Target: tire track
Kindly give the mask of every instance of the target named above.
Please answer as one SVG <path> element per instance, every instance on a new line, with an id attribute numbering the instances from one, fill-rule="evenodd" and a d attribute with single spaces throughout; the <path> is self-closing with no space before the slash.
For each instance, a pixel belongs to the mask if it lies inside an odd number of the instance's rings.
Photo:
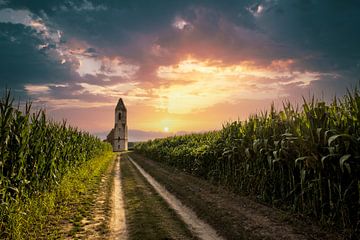
<path id="1" fill-rule="evenodd" d="M 190 209 L 184 205 L 174 196 L 170 193 L 162 186 L 151 176 L 141 167 L 128 155 L 127 155 L 130 161 L 139 171 L 144 177 L 153 187 L 160 196 L 168 203 L 170 207 L 174 209 L 175 211 L 188 226 L 189 228 L 198 238 L 206 240 L 222 240 L 223 238 L 219 236 L 213 228 L 209 225 L 197 217 L 195 213 Z"/>
<path id="2" fill-rule="evenodd" d="M 112 211 L 110 221 L 110 239 L 119 240 L 123 240 L 128 239 L 126 227 L 126 222 L 124 206 L 123 195 L 122 188 L 120 180 L 120 166 L 121 156 L 120 153 L 117 157 L 115 168 L 114 177 L 112 196 L 111 195 L 112 201 Z"/>

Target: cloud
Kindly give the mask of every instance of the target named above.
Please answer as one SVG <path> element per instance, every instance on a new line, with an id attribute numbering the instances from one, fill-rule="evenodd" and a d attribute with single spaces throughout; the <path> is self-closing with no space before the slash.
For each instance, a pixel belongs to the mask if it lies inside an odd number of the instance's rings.
<path id="1" fill-rule="evenodd" d="M 67 64 L 63 56 L 66 51 L 66 47 L 62 41 L 62 31 L 57 28 L 54 24 L 49 21 L 45 15 L 41 17 L 25 9 L 18 9 L 6 8 L 0 10 L 0 26 L 2 34 L 0 34 L 0 50 L 1 56 L 5 58 L 6 62 L 0 66 L 0 78 L 9 83 L 9 87 L 22 88 L 28 93 L 33 92 L 37 92 L 31 85 L 42 83 L 59 83 L 76 79 L 77 77 L 73 70 L 72 64 Z"/>
<path id="2" fill-rule="evenodd" d="M 80 2 L 68 1 L 67 0 L 66 5 L 62 5 L 58 8 L 63 11 L 65 11 L 74 10 L 78 12 L 83 11 L 103 11 L 108 9 L 105 5 L 101 4 L 97 5 L 94 5 L 93 2 L 86 0 L 84 0 Z"/>
<path id="3" fill-rule="evenodd" d="M 6 0 L 0 0 L 0 6 L 4 6 L 8 4 L 10 2 Z"/>
<path id="4" fill-rule="evenodd" d="M 4 23 L 0 23 L 0 54 L 3 60 L 0 66 L 0 80 L 10 85 L 7 86 L 18 89 L 21 88 L 26 84 L 50 83 L 59 83 L 68 79 L 72 79 L 76 78 L 72 70 L 70 65 L 61 65 L 57 53 L 52 50 L 47 50 L 52 44 L 44 42 L 43 39 L 34 35 L 36 32 L 31 28 L 20 24 Z"/>
<path id="5" fill-rule="evenodd" d="M 61 31 L 57 30 L 50 29 L 41 18 L 35 15 L 28 10 L 16 10 L 9 8 L 0 9 L 0 23 L 21 24 L 32 29 L 36 31 L 36 36 L 44 41 L 47 41 L 53 43 L 59 43 L 62 35 Z"/>
<path id="6" fill-rule="evenodd" d="M 68 109 L 85 109 L 112 106 L 121 97 L 126 97 L 126 101 L 128 105 L 134 105 L 150 99 L 148 91 L 138 87 L 138 83 L 134 82 L 115 83 L 107 85 L 92 84 L 84 82 L 72 82 L 64 84 L 53 84 L 49 83 L 43 84 L 27 84 L 23 87 L 27 94 L 32 97 L 35 105 L 39 105 L 41 107 L 45 107 L 51 110 Z"/>
<path id="7" fill-rule="evenodd" d="M 189 22 L 178 16 L 177 16 L 174 21 L 172 25 L 175 28 L 181 30 L 190 30 L 194 27 Z"/>
<path id="8" fill-rule="evenodd" d="M 276 0 L 263 0 L 259 1 L 254 1 L 256 2 L 247 7 L 244 8 L 251 13 L 255 18 L 259 18 L 260 17 L 277 6 L 278 5 L 278 1 Z"/>
<path id="9" fill-rule="evenodd" d="M 301 88 L 330 74 L 325 73 L 291 70 L 295 60 L 290 59 L 286 60 L 273 60 L 270 65 L 266 66 L 257 65 L 256 62 L 249 62 L 245 61 L 238 64 L 228 65 L 224 64 L 221 60 L 199 60 L 190 58 L 179 62 L 177 65 L 164 66 L 160 66 L 157 71 L 158 77 L 168 81 L 153 92 L 159 97 L 155 101 L 158 108 L 163 108 L 172 113 L 178 113 L 183 114 L 192 112 L 213 106 L 219 103 L 227 102 L 232 103 L 240 99 L 272 99 L 289 95 L 285 86 L 292 84 L 292 88 Z"/>
<path id="10" fill-rule="evenodd" d="M 355 77 L 359 75 L 360 69 L 355 67 L 359 61 L 359 55 L 354 53 L 360 51 L 360 46 L 358 43 L 360 40 L 360 32 L 353 32 L 360 20 L 360 16 L 357 11 L 360 6 L 360 2 L 356 1 L 341 2 L 331 1 L 326 4 L 316 1 L 264 1 L 259 4 L 264 4 L 268 2 L 268 10 L 258 18 L 253 19 L 255 26 L 270 38 L 277 42 L 283 43 L 295 50 L 306 52 L 307 60 L 303 62 L 303 68 L 325 72 L 335 71 L 337 72 L 348 71 L 352 71 Z"/>
<path id="11" fill-rule="evenodd" d="M 103 75 L 109 77 L 120 77 L 126 79 L 130 79 L 135 75 L 139 68 L 139 66 L 124 63 L 119 57 L 113 58 L 104 57 L 100 58 L 96 58 L 85 56 L 77 56 L 79 62 L 79 66 L 76 71 L 78 72 L 81 77 L 82 77 L 88 74 L 91 75 Z"/>
<path id="12" fill-rule="evenodd" d="M 70 86 L 56 86 L 51 84 L 26 86 L 26 90 L 31 94 L 47 93 L 47 97 L 39 99 L 41 103 L 47 103 L 57 109 L 70 107 L 77 108 L 86 108 L 98 106 L 108 106 L 121 96 L 127 99 L 127 103 L 131 106 L 135 104 L 142 104 L 171 113 L 186 114 L 197 112 L 221 103 L 235 103 L 243 99 L 252 100 L 274 99 L 291 95 L 288 89 L 301 89 L 325 77 L 337 77 L 333 74 L 295 70 L 296 61 L 292 59 L 276 60 L 267 65 L 259 65 L 255 62 L 243 61 L 236 64 L 227 64 L 219 60 L 201 60 L 189 57 L 176 64 L 165 66 L 159 66 L 156 73 L 161 84 L 149 87 L 137 81 L 119 82 L 103 85 L 99 82 L 95 84 L 87 82 L 73 83 L 78 87 Z M 49 92 L 54 90 L 59 91 L 59 87 L 65 87 L 70 94 L 57 96 L 56 92 Z M 94 102 L 88 101 L 97 98 Z"/>
<path id="13" fill-rule="evenodd" d="M 44 94 L 49 93 L 50 89 L 49 86 L 45 85 L 40 85 L 26 84 L 24 87 L 27 92 L 31 95 L 36 94 L 34 95 L 39 94 Z"/>
<path id="14" fill-rule="evenodd" d="M 52 97 L 46 96 L 41 96 L 32 101 L 37 106 L 42 106 L 47 109 L 51 110 L 64 109 L 85 109 L 94 108 L 109 107 L 114 105 L 114 103 L 109 101 L 105 102 L 101 101 L 93 102 L 84 101 L 83 99 L 74 98 L 70 99 L 71 98 L 65 99 L 57 99 Z"/>
<path id="15" fill-rule="evenodd" d="M 266 102 L 285 97 L 294 98 L 310 91 L 317 92 L 342 93 L 345 88 L 357 81 L 360 74 L 360 34 L 354 30 L 360 22 L 358 11 L 359 1 L 341 2 L 332 1 L 324 5 L 316 1 L 290 1 L 268 0 L 246 1 L 230 0 L 226 2 L 218 1 L 158 1 L 154 2 L 134 1 L 95 1 L 89 0 L 71 1 L 24 1 L 18 0 L 6 1 L 0 0 L 0 53 L 2 60 L 0 67 L 0 80 L 21 94 L 31 96 L 38 104 L 47 106 L 53 111 L 71 118 L 80 112 L 84 114 L 94 108 L 94 117 L 101 106 L 109 111 L 119 97 L 124 97 L 129 106 L 147 110 L 146 114 L 133 121 L 145 128 L 150 128 L 150 123 L 143 123 L 146 118 L 156 119 L 151 124 L 160 123 L 166 114 L 179 117 L 206 113 L 217 106 L 235 106 L 240 103 L 245 107 L 253 102 Z M 233 116 L 230 109 L 226 109 L 220 116 Z M 178 126 L 194 126 L 193 119 L 191 123 Z M 203 127 L 202 122 L 195 127 Z M 80 115 L 76 120 L 81 121 Z"/>
<path id="16" fill-rule="evenodd" d="M 33 21 L 31 14 L 32 15 L 28 10 L 16 10 L 9 8 L 3 8 L 5 9 L 0 9 L 0 22 L 3 23 L 22 24 L 27 26 L 31 26 L 31 22 Z"/>
<path id="17" fill-rule="evenodd" d="M 261 15 L 264 11 L 264 6 L 261 4 L 256 4 L 254 5 L 253 5 L 247 8 L 247 9 L 253 16 L 257 17 L 261 16 Z"/>
<path id="18" fill-rule="evenodd" d="M 20 87 L 22 82 L 31 82 L 22 86 L 26 93 L 34 96 L 40 93 L 47 94 L 51 93 L 56 100 L 56 91 L 60 88 L 51 88 L 50 93 L 48 87 L 52 87 L 61 83 L 68 83 L 81 80 L 84 77 L 88 78 L 90 74 L 103 82 L 107 81 L 112 82 L 114 78 L 123 79 L 128 79 L 134 76 L 140 67 L 127 63 L 124 59 L 119 56 L 113 57 L 104 56 L 95 48 L 90 45 L 85 41 L 80 41 L 75 38 L 69 39 L 71 41 L 63 40 L 63 32 L 55 27 L 56 25 L 51 22 L 44 14 L 43 18 L 26 10 L 15 10 L 10 8 L 0 9 L 0 26 L 4 30 L 0 37 L 4 39 L 0 43 L 2 55 L 7 58 L 7 62 L 0 67 L 0 77 L 11 83 L 10 87 Z M 35 85 L 39 83 L 44 83 L 41 85 Z"/>
<path id="19" fill-rule="evenodd" d="M 79 83 L 77 84 L 83 88 L 78 92 L 79 94 L 87 92 L 88 93 L 95 95 L 104 95 L 106 96 L 118 98 L 119 96 L 127 94 L 127 93 L 136 88 L 137 83 L 129 82 L 131 83 L 119 83 L 114 85 L 106 86 L 95 85 L 86 83 Z"/>

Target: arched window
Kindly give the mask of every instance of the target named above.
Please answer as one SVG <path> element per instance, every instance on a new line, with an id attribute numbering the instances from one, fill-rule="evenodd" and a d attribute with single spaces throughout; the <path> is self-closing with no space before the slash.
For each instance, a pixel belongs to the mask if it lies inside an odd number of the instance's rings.
<path id="1" fill-rule="evenodd" d="M 121 112 L 119 112 L 118 116 L 118 120 L 121 120 Z"/>

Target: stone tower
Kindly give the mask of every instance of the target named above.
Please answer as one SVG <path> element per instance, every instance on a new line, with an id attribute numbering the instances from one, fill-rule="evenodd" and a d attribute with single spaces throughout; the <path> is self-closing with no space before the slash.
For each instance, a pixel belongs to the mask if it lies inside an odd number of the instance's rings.
<path id="1" fill-rule="evenodd" d="M 115 152 L 128 150 L 128 137 L 127 116 L 127 110 L 122 99 L 120 98 L 115 109 L 115 125 L 113 131 L 113 136 L 114 136 L 112 144 L 113 146 L 113 151 Z"/>

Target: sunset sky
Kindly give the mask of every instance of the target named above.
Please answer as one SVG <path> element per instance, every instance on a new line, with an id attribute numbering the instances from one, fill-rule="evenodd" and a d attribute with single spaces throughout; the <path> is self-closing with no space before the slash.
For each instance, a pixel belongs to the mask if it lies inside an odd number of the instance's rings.
<path id="1" fill-rule="evenodd" d="M 11 88 L 17 99 L 25 100 L 31 99 L 36 107 L 46 108 L 50 117 L 56 120 L 67 119 L 70 124 L 103 137 L 114 125 L 114 109 L 118 99 L 123 98 L 128 110 L 128 121 L 130 141 L 147 139 L 175 133 L 212 130 L 221 128 L 222 124 L 230 120 L 245 119 L 251 114 L 268 109 L 272 101 L 279 104 L 285 99 L 301 103 L 301 96 L 307 97 L 314 94 L 325 99 L 344 94 L 346 88 L 356 85 L 360 78 L 360 1 L 272 0 L 246 1 L 189 1 L 185 0 L 143 1 L 58 0 L 34 1 L 0 0 L 0 89 Z"/>

